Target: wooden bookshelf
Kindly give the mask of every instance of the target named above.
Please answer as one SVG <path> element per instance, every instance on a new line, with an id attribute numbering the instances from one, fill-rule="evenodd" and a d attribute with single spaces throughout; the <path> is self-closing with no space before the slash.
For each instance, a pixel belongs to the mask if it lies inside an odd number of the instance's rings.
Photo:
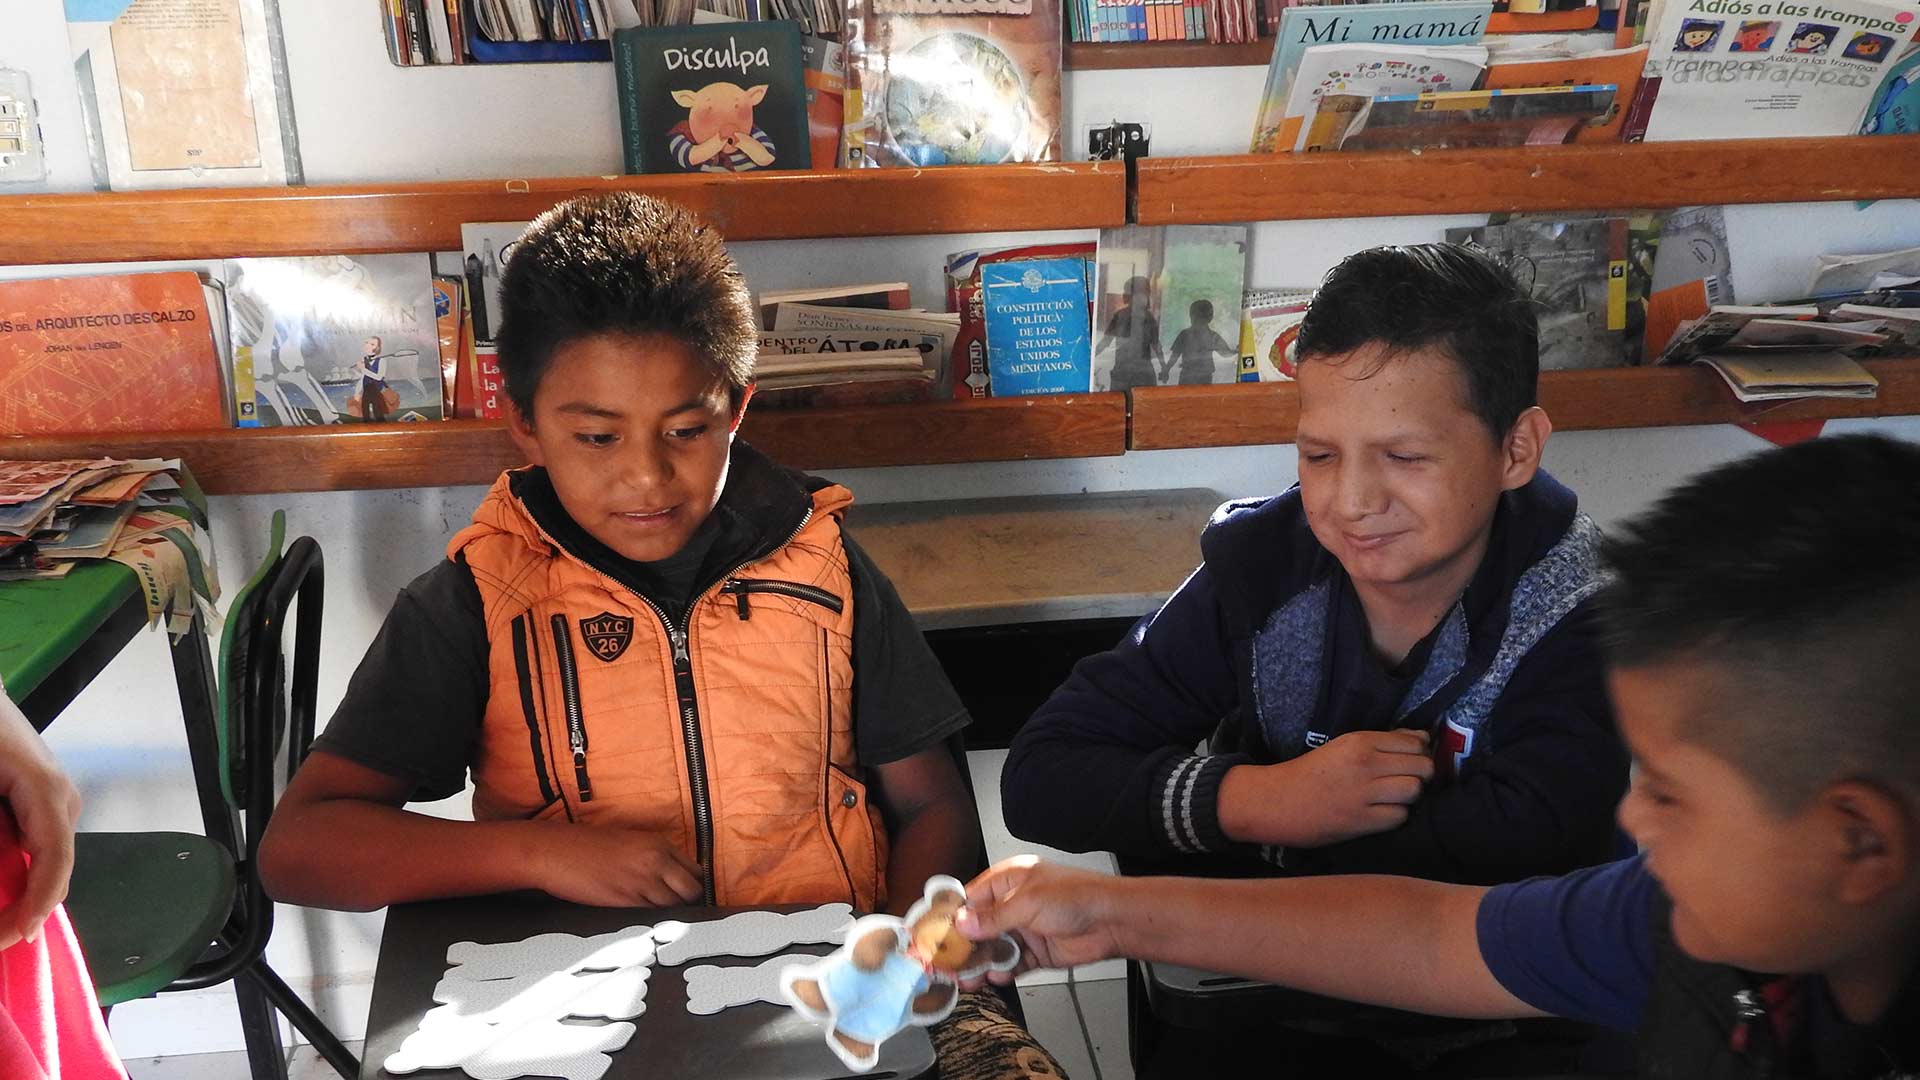
<path id="1" fill-rule="evenodd" d="M 1251 155 L 1223 157 L 1140 159 L 1132 197 L 1131 218 L 1142 226 L 1486 212 L 1534 212 L 1615 208 L 1656 209 L 1701 204 L 1775 203 L 1920 197 L 1920 135 L 1525 147 L 1464 150 Z"/>
<path id="2" fill-rule="evenodd" d="M 1238 66 L 1265 66 L 1270 62 L 1273 46 L 1273 38 L 1263 38 L 1254 42 L 1231 44 L 1218 44 L 1207 42 L 1082 43 L 1070 42 L 1065 46 L 1063 66 L 1068 69 L 1089 70 L 1110 69 L 1180 68 Z"/>
<path id="3" fill-rule="evenodd" d="M 208 493 L 226 495 L 283 492 L 429 487 L 491 483 L 502 470 L 526 463 L 500 421 L 450 421 L 433 423 L 220 430 L 173 433 L 0 437 L 0 459 L 178 457 L 185 462 Z M 1126 402 L 1123 394 L 1113 393 L 882 406 L 750 411 L 741 436 L 786 465 L 815 470 L 876 466 L 1120 455 L 1126 448 Z"/>
<path id="4" fill-rule="evenodd" d="M 1920 358 L 1867 359 L 1861 363 L 1881 381 L 1877 399 L 1812 399 L 1748 405 L 1739 404 L 1718 375 L 1700 365 L 1545 372 L 1540 379 L 1540 402 L 1558 431 L 1567 431 L 1890 416 L 1920 414 Z M 1300 414 L 1298 388 L 1292 382 L 1268 384 L 1143 388 L 1132 391 L 1129 449 L 1142 450 L 1292 443 Z"/>
<path id="5" fill-rule="evenodd" d="M 122 193 L 5 196 L 6 227 L 0 231 L 0 265 L 459 250 L 461 222 L 525 220 L 578 193 L 636 190 L 688 205 L 717 225 L 730 240 L 801 239 L 1111 227 L 1125 224 L 1127 173 L 1119 161 L 998 166 L 465 181 L 415 184 L 184 190 Z"/>

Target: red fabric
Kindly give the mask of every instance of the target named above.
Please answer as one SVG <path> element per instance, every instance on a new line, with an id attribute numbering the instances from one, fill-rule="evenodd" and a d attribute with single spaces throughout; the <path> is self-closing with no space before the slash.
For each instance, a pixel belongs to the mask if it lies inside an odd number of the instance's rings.
<path id="1" fill-rule="evenodd" d="M 0 952 L 0 1076 L 8 1080 L 127 1080 L 127 1075 L 112 1045 L 79 949 L 63 908 L 56 907 L 33 943 L 22 941 Z M 20 845 L 13 817 L 0 806 L 0 911 L 12 906 L 24 887 L 28 860 Z"/>

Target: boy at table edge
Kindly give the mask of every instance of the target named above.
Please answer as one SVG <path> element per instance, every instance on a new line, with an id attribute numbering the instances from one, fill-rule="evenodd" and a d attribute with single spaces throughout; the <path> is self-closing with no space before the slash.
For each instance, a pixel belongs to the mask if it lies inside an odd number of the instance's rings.
<path id="1" fill-rule="evenodd" d="M 1595 555 L 1599 532 L 1568 489 L 1540 468 L 1552 424 L 1537 403 L 1539 329 L 1531 298 L 1502 264 L 1470 245 L 1426 244 L 1363 250 L 1335 266 L 1316 295 L 1298 333 L 1298 484 L 1284 494 L 1223 505 L 1201 535 L 1202 566 L 1114 650 L 1084 659 L 1014 738 L 1002 776 L 1003 815 L 1015 836 L 1072 851 L 1107 850 L 1174 873 L 1287 874 L 1382 872 L 1483 885 L 1596 864 L 1620 853 L 1610 812 L 1627 787 L 1627 758 L 1611 723 L 1590 599 L 1603 583 Z"/>
<path id="2" fill-rule="evenodd" d="M 625 194 L 565 202 L 530 227 L 503 281 L 498 342 L 515 440 L 534 464 L 501 475 L 438 565 L 402 590 L 313 754 L 283 797 L 261 851 L 263 877 L 279 900 L 365 910 L 397 902 L 535 888 L 569 901 L 606 906 L 753 905 L 847 901 L 860 910 L 903 910 L 933 873 L 966 874 L 979 858 L 971 805 L 949 742 L 969 718 L 891 586 L 840 525 L 852 496 L 842 487 L 781 468 L 734 436 L 749 401 L 757 337 L 752 299 L 718 235 L 673 204 Z M 474 822 L 440 820 L 401 807 L 458 793 L 472 770 Z"/>
<path id="3" fill-rule="evenodd" d="M 1236 882 L 1105 877 L 1017 859 L 971 882 L 961 930 L 975 936 L 1019 932 L 1031 966 L 1067 967 L 1119 954 L 1226 971 L 1340 997 L 1448 1016 L 1490 1018 L 1558 1015 L 1638 1033 L 1639 1075 L 1680 1080 L 1776 1077 L 1864 1080 L 1920 1074 L 1920 669 L 1912 655 L 1920 625 L 1920 446 L 1879 435 L 1846 435 L 1763 452 L 1715 469 L 1678 489 L 1606 547 L 1617 577 L 1603 598 L 1609 686 L 1637 771 L 1618 818 L 1642 848 L 1638 856 L 1564 875 L 1483 888 L 1375 875 Z"/>

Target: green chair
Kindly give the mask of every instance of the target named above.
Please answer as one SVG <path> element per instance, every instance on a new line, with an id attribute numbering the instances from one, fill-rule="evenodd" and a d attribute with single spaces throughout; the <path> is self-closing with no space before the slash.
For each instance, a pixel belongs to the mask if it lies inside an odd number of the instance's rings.
<path id="1" fill-rule="evenodd" d="M 283 551 L 285 515 L 274 513 L 267 557 L 232 602 L 220 647 L 218 725 L 220 757 L 218 787 L 227 812 L 208 826 L 214 837 L 172 832 L 80 833 L 67 909 L 104 1007 L 170 990 L 191 990 L 234 980 L 254 1080 L 284 1080 L 287 1074 L 275 1013 L 283 1015 L 346 1080 L 358 1078 L 360 1063 L 264 961 L 275 908 L 258 880 L 256 853 L 279 793 L 275 765 L 284 743 L 290 780 L 313 738 L 324 577 L 320 548 L 305 536 Z M 289 689 L 284 634 L 290 607 L 295 613 L 294 651 Z"/>

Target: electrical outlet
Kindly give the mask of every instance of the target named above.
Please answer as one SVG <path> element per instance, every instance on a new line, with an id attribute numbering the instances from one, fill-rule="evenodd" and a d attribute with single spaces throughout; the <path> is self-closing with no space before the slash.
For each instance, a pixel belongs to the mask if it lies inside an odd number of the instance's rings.
<path id="1" fill-rule="evenodd" d="M 1132 160 L 1148 155 L 1150 125 L 1117 121 L 1106 125 L 1087 128 L 1089 160 Z"/>
<path id="2" fill-rule="evenodd" d="M 45 170 L 40 128 L 28 77 L 24 71 L 0 68 L 0 183 L 37 181 L 44 178 Z"/>

